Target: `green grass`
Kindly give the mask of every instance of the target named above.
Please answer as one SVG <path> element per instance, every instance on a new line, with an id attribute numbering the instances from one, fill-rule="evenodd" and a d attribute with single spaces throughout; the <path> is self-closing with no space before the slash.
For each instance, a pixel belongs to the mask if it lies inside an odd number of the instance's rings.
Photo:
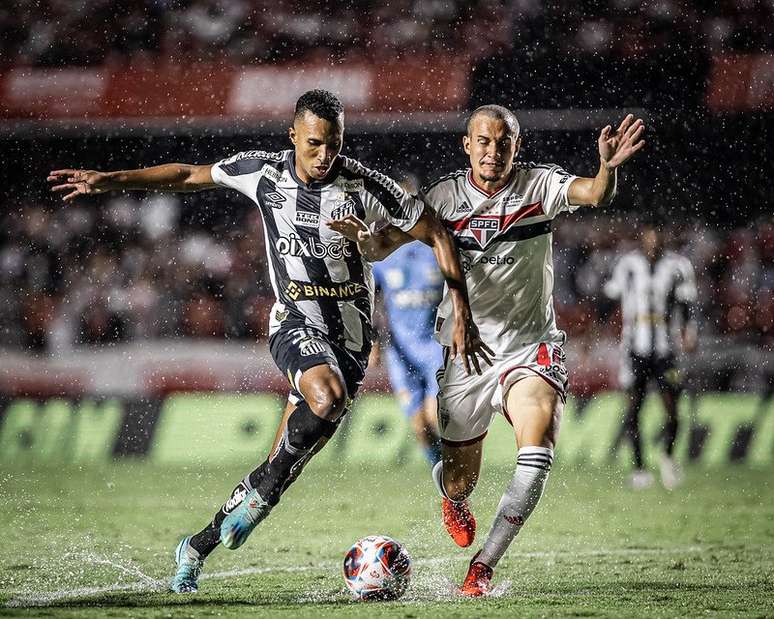
<path id="1" fill-rule="evenodd" d="M 554 469 L 545 497 L 495 573 L 502 595 L 482 600 L 459 600 L 449 590 L 463 577 L 471 552 L 456 548 L 441 527 L 437 500 L 425 466 L 415 462 L 404 467 L 323 461 L 312 464 L 271 516 L 240 551 L 217 550 L 209 559 L 205 571 L 217 577 L 202 581 L 199 595 L 177 596 L 154 589 L 154 581 L 166 580 L 171 574 L 173 549 L 183 533 L 199 529 L 248 467 L 187 467 L 140 462 L 79 467 L 73 465 L 33 467 L 4 463 L 0 477 L 0 615 L 62 617 L 278 616 L 319 617 L 370 616 L 374 617 L 649 616 L 774 616 L 774 497 L 771 468 L 689 468 L 685 487 L 671 494 L 658 487 L 637 493 L 624 489 L 621 471 L 561 464 Z M 344 592 L 340 569 L 344 553 L 356 538 L 382 532 L 403 541 L 414 560 L 414 582 L 403 600 L 387 603 L 353 603 Z M 484 537 L 502 488 L 512 472 L 505 465 L 486 466 L 473 503 Z M 63 596 L 46 598 L 48 592 L 64 592 Z M 17 607 L 36 602 L 46 607 Z"/>

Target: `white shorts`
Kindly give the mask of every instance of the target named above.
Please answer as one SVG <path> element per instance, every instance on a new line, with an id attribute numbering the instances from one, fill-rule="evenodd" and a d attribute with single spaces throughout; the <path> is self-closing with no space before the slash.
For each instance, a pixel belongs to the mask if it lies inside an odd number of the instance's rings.
<path id="1" fill-rule="evenodd" d="M 500 411 L 507 417 L 507 413 L 504 409 L 504 398 L 511 386 L 522 379 L 531 376 L 539 376 L 558 392 L 563 402 L 566 398 L 568 383 L 568 374 L 565 364 L 565 354 L 559 344 L 544 342 L 524 346 L 510 353 L 495 356 L 492 368 L 483 362 L 482 375 L 466 375 L 461 358 L 451 360 L 446 348 L 444 357 L 445 365 L 438 371 L 438 418 L 441 437 L 444 441 L 452 443 L 464 443 L 482 438 L 487 432 L 495 414 Z"/>

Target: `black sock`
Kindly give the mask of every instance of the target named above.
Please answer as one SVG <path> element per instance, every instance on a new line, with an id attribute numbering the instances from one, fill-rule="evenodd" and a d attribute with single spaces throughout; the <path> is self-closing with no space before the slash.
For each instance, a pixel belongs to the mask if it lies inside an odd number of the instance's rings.
<path id="1" fill-rule="evenodd" d="M 256 478 L 255 487 L 262 499 L 271 505 L 276 505 L 282 493 L 297 476 L 312 453 L 315 446 L 322 437 L 331 437 L 336 428 L 336 423 L 321 418 L 313 413 L 307 403 L 302 401 L 288 418 L 287 427 L 277 447 L 266 463 L 266 467 Z"/>
<path id="2" fill-rule="evenodd" d="M 192 536 L 190 544 L 199 554 L 202 561 L 220 544 L 220 527 L 225 517 L 239 505 L 249 490 L 254 487 L 255 480 L 259 478 L 266 466 L 266 461 L 250 473 L 245 484 L 245 479 L 235 487 L 226 503 L 218 510 L 211 522 L 198 533 Z"/>

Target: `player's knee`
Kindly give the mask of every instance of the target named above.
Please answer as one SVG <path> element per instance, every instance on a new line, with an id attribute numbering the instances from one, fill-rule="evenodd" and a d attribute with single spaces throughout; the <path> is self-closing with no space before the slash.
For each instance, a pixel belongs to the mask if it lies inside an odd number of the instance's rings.
<path id="1" fill-rule="evenodd" d="M 306 400 L 315 414 L 324 419 L 331 421 L 337 420 L 344 412 L 347 400 L 347 391 L 345 385 L 338 377 L 332 376 L 327 378 L 317 381 L 311 386 L 310 393 L 305 395 Z"/>

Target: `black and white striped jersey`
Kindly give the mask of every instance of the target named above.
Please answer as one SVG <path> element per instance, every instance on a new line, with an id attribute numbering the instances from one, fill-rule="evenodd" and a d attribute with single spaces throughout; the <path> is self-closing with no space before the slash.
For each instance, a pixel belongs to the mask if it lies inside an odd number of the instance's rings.
<path id="1" fill-rule="evenodd" d="M 620 300 L 622 316 L 622 346 L 628 352 L 641 356 L 668 357 L 677 351 L 673 336 L 678 304 L 693 304 L 698 297 L 693 267 L 686 257 L 668 250 L 654 262 L 649 261 L 643 252 L 637 250 L 623 255 L 615 265 L 611 279 L 605 284 L 604 291 L 608 297 Z"/>
<path id="2" fill-rule="evenodd" d="M 269 333 L 274 333 L 281 325 L 304 326 L 319 330 L 350 350 L 361 352 L 370 341 L 374 288 L 371 266 L 359 253 L 357 245 L 327 227 L 326 222 L 352 213 L 370 225 L 385 221 L 407 232 L 415 225 L 423 210 L 423 202 L 407 193 L 389 178 L 347 157 L 338 156 L 325 180 L 305 184 L 296 175 L 293 150 L 270 152 L 256 150 L 238 153 L 213 165 L 211 175 L 217 184 L 235 189 L 249 197 L 259 208 L 264 222 L 265 240 L 271 270 L 270 275 L 276 301 L 271 314 Z"/>

